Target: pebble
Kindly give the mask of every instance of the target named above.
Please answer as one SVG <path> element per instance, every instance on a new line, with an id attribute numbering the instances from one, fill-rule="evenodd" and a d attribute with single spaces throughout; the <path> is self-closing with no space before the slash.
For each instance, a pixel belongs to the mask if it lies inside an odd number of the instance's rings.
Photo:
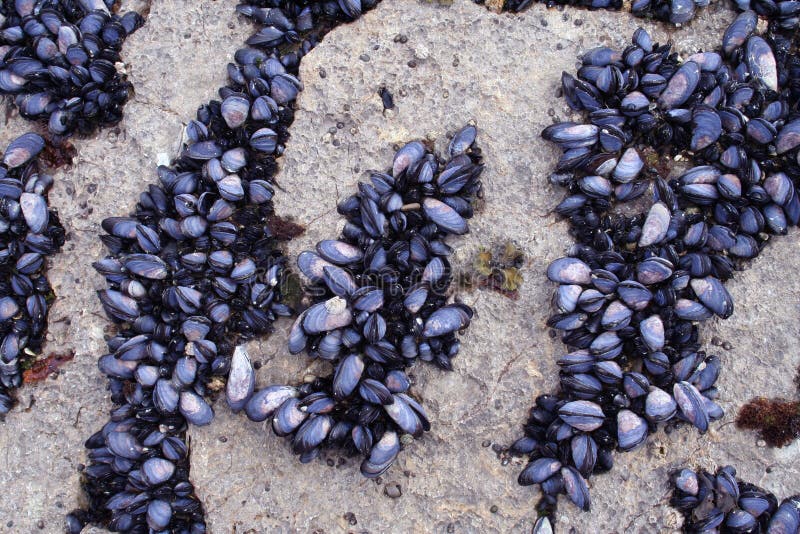
<path id="1" fill-rule="evenodd" d="M 388 497 L 392 499 L 396 499 L 402 496 L 401 486 L 399 484 L 389 483 L 384 488 L 384 494 Z"/>

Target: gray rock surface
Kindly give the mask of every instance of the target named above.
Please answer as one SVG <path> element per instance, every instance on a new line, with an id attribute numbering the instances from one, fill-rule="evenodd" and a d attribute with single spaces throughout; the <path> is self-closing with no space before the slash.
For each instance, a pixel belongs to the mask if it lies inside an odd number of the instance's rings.
<path id="1" fill-rule="evenodd" d="M 544 327 L 552 286 L 544 277 L 545 266 L 569 247 L 566 225 L 550 213 L 562 194 L 546 182 L 557 153 L 538 136 L 542 128 L 569 113 L 556 94 L 561 70 L 573 70 L 579 52 L 602 43 L 623 48 L 636 26 L 645 25 L 660 42 L 671 38 L 683 54 L 714 45 L 734 14 L 715 3 L 686 28 L 674 29 L 636 19 L 626 14 L 533 8 L 523 15 L 496 15 L 466 0 L 444 7 L 411 0 L 388 0 L 356 23 L 336 29 L 304 61 L 301 72 L 305 86 L 278 180 L 277 211 L 307 227 L 307 232 L 287 246 L 291 256 L 342 229 L 334 201 L 351 193 L 365 170 L 389 166 L 393 145 L 424 136 L 445 147 L 447 133 L 472 120 L 477 126 L 486 164 L 484 208 L 470 224 L 472 233 L 456 242 L 455 267 L 468 268 L 478 247 L 513 239 L 526 253 L 525 282 L 516 301 L 485 290 L 458 295 L 478 311 L 451 374 L 420 365 L 412 371 L 432 420 L 433 430 L 409 446 L 379 483 L 359 476 L 356 462 L 331 454 L 304 467 L 266 427 L 235 416 L 219 401 L 214 425 L 192 431 L 192 477 L 205 504 L 211 532 L 530 532 L 538 492 L 515 484 L 521 461 L 503 465 L 493 447 L 507 447 L 517 436 L 535 395 L 551 390 L 557 373 L 554 361 L 564 348 Z M 50 203 L 58 209 L 70 236 L 64 252 L 53 260 L 50 277 L 59 298 L 52 309 L 46 351 L 74 350 L 77 356 L 54 378 L 20 390 L 21 405 L 0 424 L 0 533 L 61 532 L 64 513 L 81 503 L 77 468 L 85 459 L 82 442 L 104 422 L 110 401 L 95 361 L 103 352 L 108 325 L 94 292 L 104 285 L 89 263 L 104 254 L 98 238 L 102 218 L 131 211 L 141 190 L 155 179 L 155 161 L 175 155 L 183 126 L 224 81 L 224 67 L 251 28 L 232 13 L 236 1 L 155 1 L 146 25 L 126 42 L 124 55 L 136 92 L 119 127 L 75 143 L 79 154 L 70 168 L 57 172 Z M 729 285 L 738 309 L 730 320 L 709 322 L 701 331 L 708 350 L 721 355 L 724 365 L 719 387 L 727 416 L 703 437 L 689 429 L 654 435 L 646 447 L 617 457 L 613 472 L 592 479 L 592 513 L 581 513 L 565 503 L 558 509 L 559 532 L 673 532 L 681 521 L 668 504 L 667 473 L 679 465 L 738 465 L 742 477 L 785 496 L 800 491 L 800 443 L 775 450 L 760 446 L 754 434 L 737 430 L 732 423 L 738 406 L 756 394 L 793 397 L 800 328 L 800 283 L 795 277 L 800 239 L 796 231 L 771 246 Z M 301 379 L 316 367 L 284 349 L 290 321 L 281 321 L 274 336 L 248 346 L 253 360 L 262 362 L 258 384 Z M 0 145 L 32 127 L 13 115 L 0 125 Z M 378 91 L 385 86 L 394 96 L 396 109 L 384 113 Z"/>

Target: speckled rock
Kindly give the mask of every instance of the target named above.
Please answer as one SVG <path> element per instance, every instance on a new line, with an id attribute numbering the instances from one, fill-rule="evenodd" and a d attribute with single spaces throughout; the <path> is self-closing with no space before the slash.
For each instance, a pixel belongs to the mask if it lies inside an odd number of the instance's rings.
<path id="1" fill-rule="evenodd" d="M 659 41 L 672 39 L 684 54 L 713 46 L 734 14 L 716 3 L 681 30 L 644 22 L 624 14 L 534 7 L 523 15 L 496 15 L 466 0 L 445 7 L 411 0 L 388 0 L 357 23 L 336 29 L 302 63 L 305 88 L 278 179 L 277 209 L 308 229 L 287 247 L 291 256 L 340 231 L 343 223 L 335 210 L 335 201 L 350 194 L 367 169 L 388 167 L 394 145 L 425 136 L 445 147 L 446 135 L 469 121 L 477 125 L 486 165 L 484 207 L 470 223 L 472 233 L 456 241 L 455 268 L 467 269 L 479 247 L 512 239 L 526 252 L 525 281 L 516 301 L 488 291 L 462 292 L 459 296 L 477 311 L 451 374 L 421 365 L 413 369 L 416 390 L 425 400 L 434 429 L 403 451 L 397 463 L 377 482 L 361 478 L 355 461 L 331 453 L 304 467 L 266 427 L 231 414 L 221 401 L 214 425 L 192 431 L 192 478 L 205 504 L 211 532 L 530 532 L 538 493 L 515 483 L 522 462 L 502 463 L 497 452 L 517 438 L 532 400 L 556 384 L 555 359 L 564 348 L 544 327 L 553 286 L 544 277 L 545 266 L 569 247 L 567 227 L 551 212 L 562 194 L 546 182 L 557 155 L 538 135 L 543 127 L 570 114 L 557 92 L 561 70 L 573 70 L 579 52 L 602 43 L 622 47 L 638 25 L 645 25 Z M 78 465 L 85 460 L 82 442 L 103 423 L 110 402 L 95 361 L 103 352 L 106 320 L 93 291 L 104 285 L 89 263 L 104 254 L 97 235 L 102 218 L 132 210 L 140 190 L 155 179 L 155 163 L 176 154 L 182 126 L 223 81 L 224 66 L 251 29 L 233 14 L 235 1 L 198 2 L 165 0 L 154 3 L 147 24 L 125 43 L 124 56 L 136 91 L 121 125 L 94 138 L 74 142 L 79 152 L 73 166 L 58 172 L 51 202 L 59 211 L 71 239 L 52 263 L 50 276 L 59 299 L 51 312 L 47 351 L 75 350 L 77 356 L 55 378 L 19 391 L 20 404 L 0 426 L 0 488 L 0 532 L 61 532 L 63 514 L 80 503 Z M 800 444 L 776 450 L 758 446 L 755 434 L 739 431 L 732 423 L 738 406 L 756 394 L 793 396 L 793 375 L 800 361 L 800 283 L 796 276 L 800 235 L 796 230 L 770 247 L 729 285 L 737 311 L 728 321 L 709 321 L 701 330 L 708 349 L 721 355 L 724 366 L 718 387 L 727 416 L 703 437 L 690 429 L 653 435 L 647 447 L 617 457 L 614 471 L 591 479 L 593 512 L 583 514 L 565 503 L 558 511 L 559 532 L 673 532 L 680 520 L 669 506 L 667 473 L 679 465 L 736 465 L 741 477 L 775 491 L 780 498 L 800 490 Z M 259 363 L 258 384 L 301 379 L 317 367 L 302 356 L 290 356 L 284 345 L 290 321 L 280 321 L 273 337 L 250 344 L 250 356 Z M 0 127 L 0 147 L 30 126 L 14 116 Z M 395 108 L 384 112 L 379 91 L 383 86 L 394 96 Z"/>

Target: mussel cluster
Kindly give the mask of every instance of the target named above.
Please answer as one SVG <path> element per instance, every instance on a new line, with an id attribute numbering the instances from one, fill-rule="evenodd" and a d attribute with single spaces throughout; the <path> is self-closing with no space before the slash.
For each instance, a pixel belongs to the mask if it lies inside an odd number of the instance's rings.
<path id="1" fill-rule="evenodd" d="M 50 134 L 59 137 L 73 133 L 90 134 L 98 127 L 116 124 L 121 120 L 124 106 L 133 88 L 119 68 L 121 47 L 126 37 L 143 25 L 143 17 L 132 11 L 120 16 L 113 11 L 118 0 L 3 0 L 0 4 L 0 95 L 12 95 L 21 115 L 28 119 L 46 121 Z"/>
<path id="2" fill-rule="evenodd" d="M 796 31 L 800 25 L 800 8 L 791 0 L 735 0 L 734 3 L 739 10 L 746 11 L 751 10 L 756 12 L 759 16 L 770 19 L 771 24 L 774 24 L 776 28 L 785 31 Z"/>
<path id="3" fill-rule="evenodd" d="M 87 509 L 73 511 L 67 518 L 67 531 L 78 532 L 89 522 L 105 524 L 111 530 L 127 532 L 205 532 L 204 511 L 189 479 L 189 446 L 186 439 L 187 425 L 209 425 L 214 415 L 206 396 L 226 386 L 229 404 L 239 410 L 255 383 L 247 354 L 236 344 L 269 332 L 275 318 L 293 313 L 282 301 L 281 289 L 285 259 L 276 246 L 272 222 L 273 179 L 293 118 L 293 105 L 302 85 L 296 76 L 299 61 L 334 25 L 356 18 L 373 5 L 350 0 L 337 3 L 251 2 L 236 9 L 262 26 L 235 55 L 235 62 L 228 65 L 229 84 L 219 90 L 220 98 L 200 107 L 186 127 L 183 151 L 171 166 L 158 167 L 159 181 L 141 194 L 134 214 L 104 220 L 102 240 L 110 254 L 94 264 L 109 286 L 97 294 L 118 332 L 108 340 L 108 353 L 99 359 L 99 368 L 108 378 L 114 408 L 108 423 L 86 441 L 89 463 L 82 472 L 82 483 L 89 500 Z"/>
<path id="4" fill-rule="evenodd" d="M 13 390 L 21 385 L 23 368 L 31 363 L 40 351 L 46 330 L 48 310 L 54 296 L 46 275 L 46 258 L 60 251 L 65 239 L 65 233 L 56 212 L 48 208 L 47 193 L 53 182 L 52 178 L 40 171 L 37 157 L 45 146 L 44 140 L 36 134 L 27 133 L 11 141 L 0 160 L 0 418 L 14 406 Z"/>
<path id="5" fill-rule="evenodd" d="M 736 469 L 730 465 L 718 469 L 716 475 L 703 470 L 697 472 L 684 468 L 672 474 L 673 493 L 670 504 L 681 512 L 684 517 L 683 531 L 688 533 L 719 532 L 726 534 L 748 533 L 789 534 L 800 532 L 800 494 L 785 499 L 779 506 L 775 495 L 753 484 L 736 479 Z"/>
<path id="6" fill-rule="evenodd" d="M 699 10 L 706 7 L 712 2 L 709 0 L 633 0 L 630 4 L 630 11 L 634 16 L 667 22 L 677 25 L 682 25 L 691 21 Z M 775 22 L 782 30 L 796 30 L 800 24 L 800 8 L 795 0 L 734 0 L 734 5 L 741 11 L 753 10 L 761 16 L 769 18 Z M 503 0 L 501 4 L 502 10 L 517 13 L 528 9 L 534 2 L 545 3 L 548 8 L 568 5 L 593 10 L 602 9 L 618 11 L 622 9 L 624 4 L 621 0 Z M 479 3 L 485 3 L 487 0 L 474 0 Z"/>
<path id="7" fill-rule="evenodd" d="M 630 3 L 630 12 L 636 16 L 644 18 L 650 18 L 678 25 L 687 23 L 694 17 L 697 9 L 706 7 L 710 4 L 710 0 L 635 0 Z M 602 9 L 618 11 L 623 8 L 623 0 L 506 0 L 503 4 L 503 10 L 517 13 L 526 10 L 535 2 L 545 3 L 549 7 L 569 5 L 593 10 Z"/>
<path id="8" fill-rule="evenodd" d="M 334 368 L 333 373 L 300 386 L 272 385 L 253 394 L 243 406 L 249 419 L 262 422 L 271 416 L 274 434 L 291 437 L 293 450 L 304 463 L 316 458 L 323 447 L 335 446 L 365 455 L 360 473 L 371 479 L 387 471 L 400 451 L 400 435 L 417 437 L 431 428 L 423 407 L 408 393 L 411 382 L 404 370 L 419 358 L 448 371 L 461 346 L 455 334 L 469 325 L 474 311 L 462 303 L 447 304 L 451 275 L 447 235 L 467 233 L 467 219 L 473 215 L 472 201 L 481 193 L 481 157 L 475 143 L 476 129 L 469 125 L 456 134 L 449 145 L 449 160 L 441 163 L 419 140 L 406 144 L 395 155 L 390 173 L 372 172 L 369 183 L 359 182 L 358 192 L 338 204 L 338 212 L 347 218 L 340 240 L 321 240 L 314 251 L 303 251 L 298 258 L 299 269 L 310 282 L 311 305 L 299 315 L 290 332 L 288 344 L 290 353 L 307 352 L 311 357 L 329 361 Z M 250 378 L 249 395 L 254 392 Z"/>
<path id="9" fill-rule="evenodd" d="M 550 180 L 570 192 L 555 210 L 570 221 L 570 231 L 577 241 L 566 257 L 553 261 L 546 271 L 549 279 L 558 284 L 548 325 L 560 331 L 569 352 L 558 359 L 560 387 L 555 394 L 538 396 L 521 438 L 511 450 L 531 457 L 519 478 L 520 485 L 540 484 L 542 491 L 539 514 L 551 515 L 561 492 L 584 511 L 591 507 L 587 478 L 612 468 L 612 450 L 629 451 L 641 445 L 661 424 L 671 427 L 687 421 L 703 432 L 724 413 L 715 402 L 720 360 L 699 350 L 698 323 L 715 316 L 727 319 L 735 307 L 724 285 L 741 263 L 758 255 L 767 241 L 800 221 L 800 199 L 795 187 L 800 176 L 800 114 L 797 110 L 799 73 L 794 36 L 773 19 L 764 35 L 757 34 L 758 14 L 745 10 L 725 32 L 720 50 L 696 53 L 683 60 L 666 45 L 654 44 L 645 30 L 639 29 L 624 52 L 602 47 L 585 52 L 577 76 L 562 74 L 562 91 L 570 108 L 584 113 L 584 121 L 553 124 L 541 133 L 563 152 Z M 654 203 L 643 214 L 623 215 L 614 205 L 642 197 L 652 185 Z M 671 166 L 673 158 L 689 164 L 677 178 L 667 180 L 658 174 Z"/>

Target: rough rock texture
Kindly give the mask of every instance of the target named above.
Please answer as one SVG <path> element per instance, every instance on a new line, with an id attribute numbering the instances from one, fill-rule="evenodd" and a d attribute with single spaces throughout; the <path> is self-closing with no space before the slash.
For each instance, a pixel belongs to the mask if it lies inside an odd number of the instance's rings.
<path id="1" fill-rule="evenodd" d="M 210 532 L 530 532 L 537 492 L 516 485 L 520 460 L 503 465 L 496 452 L 516 439 L 535 395 L 551 390 L 556 374 L 555 359 L 564 348 L 544 327 L 553 286 L 544 279 L 545 266 L 569 247 L 566 225 L 550 213 L 562 194 L 546 183 L 557 153 L 538 136 L 542 128 L 569 113 L 556 94 L 561 70 L 573 70 L 579 52 L 602 43 L 623 47 L 636 27 L 644 24 L 660 42 L 672 38 L 681 53 L 713 46 L 734 14 L 716 3 L 687 27 L 675 30 L 618 13 L 548 10 L 538 5 L 523 15 L 496 15 L 465 0 L 446 7 L 410 0 L 388 0 L 357 23 L 337 29 L 303 62 L 304 91 L 278 179 L 277 209 L 308 229 L 287 248 L 292 256 L 342 229 L 334 201 L 351 193 L 366 169 L 388 167 L 394 145 L 420 136 L 440 140 L 470 120 L 477 125 L 486 160 L 484 209 L 470 222 L 472 233 L 456 242 L 455 267 L 468 268 L 478 247 L 512 239 L 526 252 L 525 279 L 517 302 L 484 290 L 459 295 L 478 311 L 451 374 L 420 365 L 412 371 L 433 423 L 433 430 L 406 448 L 395 465 L 378 483 L 361 478 L 355 461 L 330 454 L 307 466 L 299 465 L 284 442 L 263 426 L 231 415 L 223 401 L 216 403 L 217 418 L 210 427 L 192 430 L 192 477 L 207 508 Z M 82 441 L 102 425 L 110 402 L 95 361 L 103 352 L 107 321 L 93 292 L 104 284 L 89 264 L 104 253 L 98 238 L 102 218 L 130 211 L 144 185 L 155 180 L 155 163 L 176 153 L 183 125 L 223 81 L 224 67 L 251 28 L 234 15 L 235 0 L 204 2 L 163 0 L 155 2 L 146 25 L 126 42 L 124 55 L 136 93 L 119 128 L 75 143 L 79 153 L 73 166 L 58 172 L 50 203 L 59 210 L 70 237 L 64 252 L 53 260 L 50 277 L 59 298 L 51 311 L 47 351 L 75 350 L 77 356 L 55 378 L 19 391 L 22 402 L 0 425 L 0 532 L 61 532 L 63 514 L 80 503 L 77 466 L 85 460 Z M 800 491 L 800 443 L 776 451 L 762 446 L 754 434 L 737 430 L 732 422 L 738 407 L 754 395 L 793 396 L 800 320 L 800 283 L 795 276 L 800 239 L 796 230 L 769 248 L 729 285 L 737 307 L 732 319 L 708 323 L 701 332 L 708 349 L 721 355 L 725 366 L 718 386 L 727 416 L 703 437 L 690 429 L 654 436 L 646 447 L 617 457 L 613 472 L 592 479 L 592 513 L 581 513 L 564 502 L 558 513 L 559 532 L 672 532 L 680 521 L 668 504 L 667 472 L 680 465 L 738 465 L 741 477 L 774 490 L 781 498 Z M 281 321 L 274 336 L 248 346 L 252 359 L 261 362 L 258 384 L 301 379 L 313 368 L 305 357 L 289 356 L 284 345 L 290 321 Z M 13 116 L 0 124 L 0 146 L 32 126 Z M 378 91 L 385 86 L 394 96 L 396 109 L 384 112 Z"/>

